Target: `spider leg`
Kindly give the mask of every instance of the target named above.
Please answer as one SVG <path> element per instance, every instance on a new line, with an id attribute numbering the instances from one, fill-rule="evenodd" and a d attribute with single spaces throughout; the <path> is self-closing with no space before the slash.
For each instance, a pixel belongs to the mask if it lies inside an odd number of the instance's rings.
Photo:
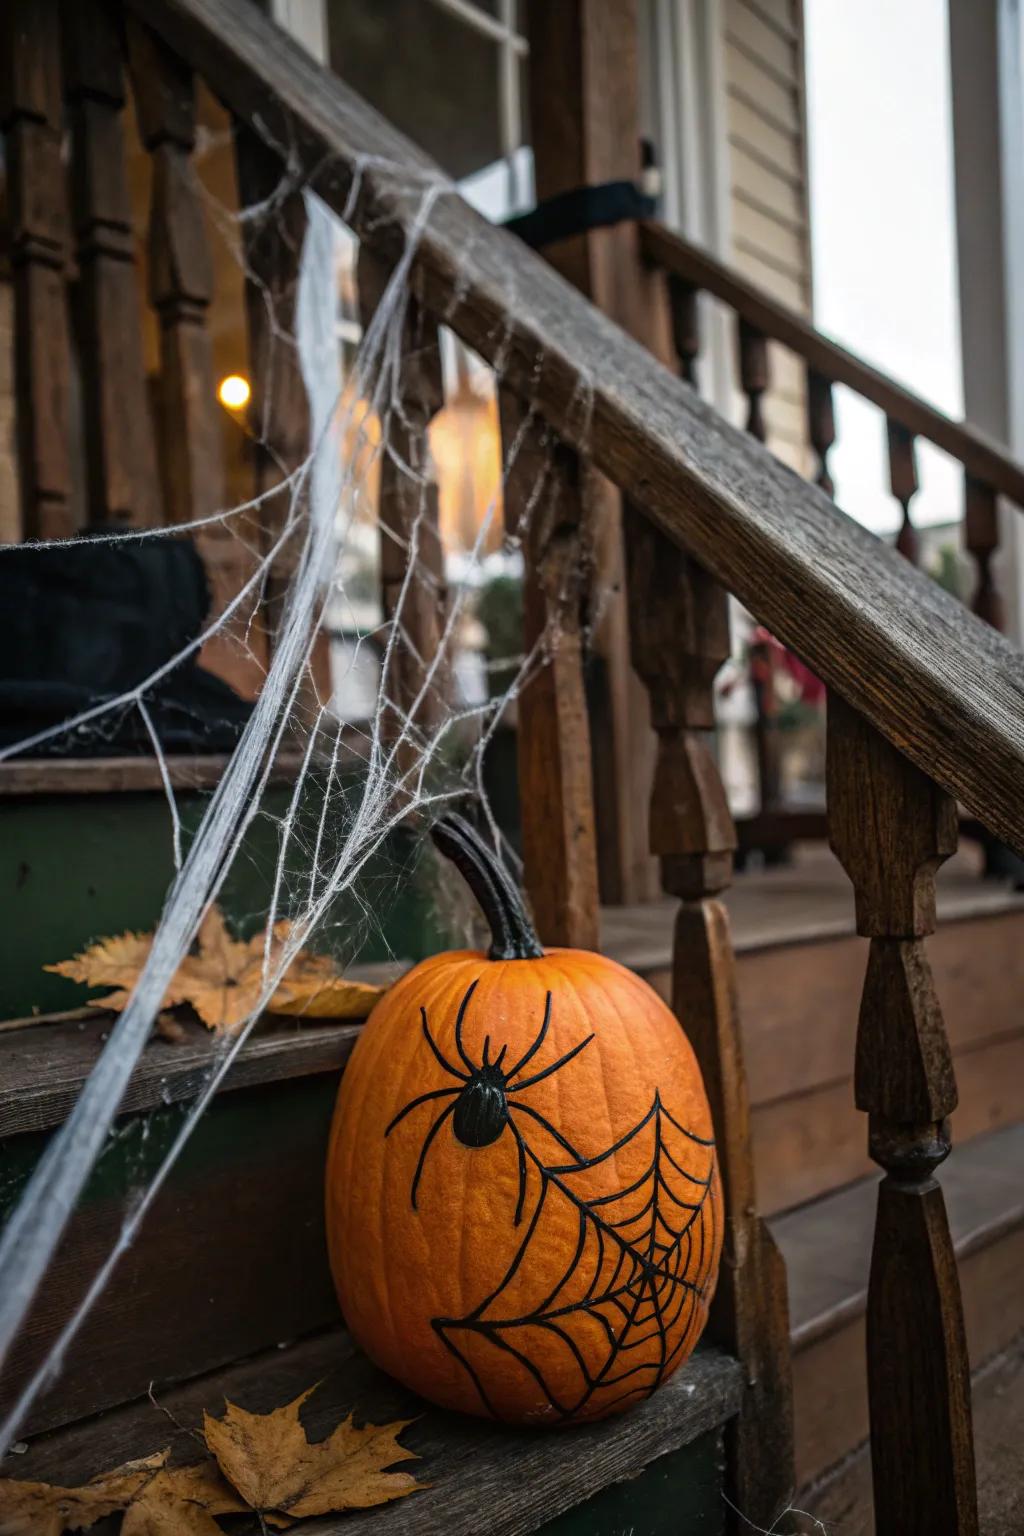
<path id="1" fill-rule="evenodd" d="M 526 1149 L 521 1134 L 509 1115 L 508 1124 L 517 1143 L 519 1176 L 519 1188 L 518 1199 L 514 1219 L 514 1226 L 518 1226 L 521 1222 L 525 1198 L 527 1173 L 526 1160 Z"/>
<path id="2" fill-rule="evenodd" d="M 456 1047 L 460 1058 L 471 1075 L 476 1071 L 472 1062 L 468 1057 L 462 1043 L 462 1028 L 465 1016 L 469 1003 L 478 984 L 479 977 L 470 985 L 460 1005 L 457 1016 L 455 1030 L 455 1037 Z"/>
<path id="3" fill-rule="evenodd" d="M 384 1133 L 386 1137 L 401 1121 L 409 1113 L 423 1103 L 443 1097 L 453 1095 L 457 1095 L 462 1092 L 462 1088 L 450 1088 L 430 1091 L 418 1096 L 408 1103 L 392 1120 L 387 1127 Z"/>
<path id="4" fill-rule="evenodd" d="M 436 1043 L 430 1031 L 425 1007 L 421 1007 L 422 1032 L 432 1052 L 439 1063 L 448 1074 L 464 1082 L 468 1080 L 467 1075 L 461 1072 L 450 1064 Z"/>
<path id="5" fill-rule="evenodd" d="M 574 1161 L 582 1165 L 586 1165 L 586 1160 L 547 1119 L 529 1105 L 517 1101 L 508 1103 L 510 1114 L 509 1124 L 511 1124 L 511 1111 L 516 1111 L 528 1114 L 543 1127 L 572 1157 Z"/>
<path id="6" fill-rule="evenodd" d="M 532 1044 L 516 1065 L 506 1076 L 506 1081 L 516 1076 L 521 1069 L 530 1061 L 540 1047 L 544 1040 L 549 1027 L 552 1007 L 552 994 L 550 990 L 546 994 L 545 1010 L 542 1025 Z"/>
<path id="7" fill-rule="evenodd" d="M 500 1051 L 495 1060 L 494 1065 L 499 1068 L 501 1067 L 506 1054 L 508 1047 L 507 1043 L 502 1046 Z"/>
<path id="8" fill-rule="evenodd" d="M 418 1160 L 411 1187 L 411 1202 L 413 1209 L 417 1209 L 417 1194 L 418 1186 L 423 1170 L 427 1154 L 434 1139 L 444 1123 L 454 1111 L 456 1105 L 450 1104 L 437 1118 L 431 1127 L 424 1140 Z"/>
<path id="9" fill-rule="evenodd" d="M 517 1092 L 530 1087 L 557 1071 L 585 1048 L 594 1039 L 594 1033 L 591 1034 L 551 1065 L 527 1079 L 507 1086 L 507 1092 Z"/>
<path id="10" fill-rule="evenodd" d="M 489 1065 L 490 1035 L 485 1036 L 483 1044 L 482 1063 L 485 1067 Z"/>

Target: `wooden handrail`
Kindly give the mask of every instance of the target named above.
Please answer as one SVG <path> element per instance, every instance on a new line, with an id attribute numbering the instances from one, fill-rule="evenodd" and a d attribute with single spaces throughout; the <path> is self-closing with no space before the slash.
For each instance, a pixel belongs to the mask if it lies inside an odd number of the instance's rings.
<path id="1" fill-rule="evenodd" d="M 394 260 L 412 234 L 416 241 L 412 270 L 423 303 L 501 370 L 507 383 L 540 409 L 565 442 L 590 457 L 672 540 L 681 545 L 886 737 L 997 834 L 1024 853 L 1024 657 L 943 590 L 835 508 L 828 498 L 728 424 L 530 252 L 472 211 L 427 157 L 245 0 L 129 0 L 129 5 L 214 86 L 238 116 L 271 137 L 327 203 L 384 255 Z"/>
<path id="2" fill-rule="evenodd" d="M 796 352 L 816 374 L 832 383 L 844 384 L 877 406 L 911 434 L 927 439 L 959 461 L 972 475 L 1024 508 L 1024 468 L 994 442 L 969 424 L 953 420 L 879 370 L 817 330 L 811 322 L 657 221 L 644 221 L 641 226 L 641 247 L 648 260 L 697 290 L 706 291 L 724 303 L 756 331 Z"/>

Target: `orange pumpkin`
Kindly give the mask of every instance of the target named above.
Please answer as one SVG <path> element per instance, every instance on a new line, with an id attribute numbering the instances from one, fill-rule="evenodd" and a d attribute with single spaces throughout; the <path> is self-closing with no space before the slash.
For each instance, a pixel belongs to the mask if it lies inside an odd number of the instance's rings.
<path id="1" fill-rule="evenodd" d="M 356 1339 L 377 1364 L 420 1394 L 444 1406 L 515 1422 L 561 1423 L 599 1418 L 645 1398 L 688 1357 L 701 1333 L 717 1276 L 724 1222 L 709 1108 L 695 1054 L 673 1014 L 644 981 L 609 959 L 587 951 L 541 948 L 511 879 L 478 835 L 460 818 L 446 817 L 434 830 L 435 841 L 465 874 L 493 928 L 491 950 L 442 953 L 416 966 L 378 1002 L 355 1047 L 338 1096 L 327 1167 L 326 1212 L 331 1265 L 345 1318 Z"/>

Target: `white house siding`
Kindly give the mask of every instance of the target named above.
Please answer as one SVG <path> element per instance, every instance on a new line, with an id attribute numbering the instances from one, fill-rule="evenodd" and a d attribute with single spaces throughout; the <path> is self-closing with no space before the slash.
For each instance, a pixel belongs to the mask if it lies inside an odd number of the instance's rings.
<path id="1" fill-rule="evenodd" d="M 726 83 L 732 264 L 755 284 L 805 315 L 811 313 L 812 285 L 807 187 L 802 34 L 802 0 L 725 0 L 724 62 Z M 793 355 L 773 346 L 771 360 L 772 386 L 764 404 L 771 448 L 803 473 L 809 468 L 803 368 Z"/>

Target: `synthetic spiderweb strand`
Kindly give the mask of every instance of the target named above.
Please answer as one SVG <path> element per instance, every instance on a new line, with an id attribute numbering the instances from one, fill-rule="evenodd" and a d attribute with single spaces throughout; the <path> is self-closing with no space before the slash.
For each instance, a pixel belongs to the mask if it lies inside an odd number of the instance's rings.
<path id="1" fill-rule="evenodd" d="M 353 388 L 342 389 L 336 348 L 333 221 L 316 198 L 306 194 L 309 223 L 301 257 L 296 342 L 311 409 L 311 453 L 280 489 L 288 508 L 282 530 L 237 598 L 178 657 L 122 697 L 94 706 L 56 730 L 71 731 L 127 708 L 138 707 L 152 739 L 171 813 L 177 867 L 144 969 L 69 1117 L 47 1147 L 0 1239 L 0 1362 L 28 1313 L 78 1198 L 95 1164 L 171 980 L 239 854 L 286 733 L 300 722 L 300 696 L 309 685 L 311 651 L 337 584 L 337 553 L 352 524 L 374 457 L 387 450 L 385 431 L 375 445 L 363 437 L 355 452 L 342 446 L 363 436 L 367 406 L 383 423 L 398 406 L 397 377 L 409 272 L 418 241 L 436 198 L 453 193 L 449 182 L 425 181 L 403 253 L 359 348 Z M 261 995 L 241 1031 L 219 1052 L 167 1155 L 131 1208 L 116 1242 L 76 1309 L 0 1428 L 0 1455 L 7 1448 L 35 1398 L 59 1371 L 68 1346 L 135 1235 L 182 1149 L 298 950 L 305 945 L 340 892 L 351 889 L 369 861 L 412 807 L 430 816 L 437 804 L 481 786 L 481 757 L 506 702 L 558 638 L 548 634 L 531 655 L 518 658 L 517 672 L 503 698 L 450 710 L 428 740 L 416 722 L 417 708 L 455 644 L 465 586 L 450 607 L 437 653 L 425 668 L 420 695 L 402 715 L 393 701 L 379 697 L 369 729 L 363 781 L 337 851 L 324 857 L 324 826 L 343 728 L 322 701 L 309 725 L 302 765 L 278 831 L 277 870 L 267 925 Z M 270 666 L 253 712 L 185 855 L 170 777 L 146 705 L 146 692 L 174 665 L 224 625 L 265 576 L 269 564 L 289 542 L 298 551 Z M 305 896 L 281 943 L 271 939 L 285 891 L 287 855 L 298 834 L 297 812 L 317 746 L 330 752 L 330 766 Z M 454 732 L 472 716 L 480 716 L 477 747 L 459 771 L 436 787 L 429 776 Z M 393 621 L 387 628 L 380 678 L 389 676 L 389 658 L 402 641 L 402 608 L 413 572 L 410 566 Z M 2 757 L 33 747 L 52 730 L 8 748 Z M 494 507 L 483 521 L 471 559 L 478 559 Z M 225 520 L 254 509 L 252 502 L 219 515 Z M 504 473 L 517 451 L 519 438 L 509 445 Z M 418 748 L 412 759 L 401 750 L 411 741 Z M 158 537 L 162 531 L 111 538 Z"/>

